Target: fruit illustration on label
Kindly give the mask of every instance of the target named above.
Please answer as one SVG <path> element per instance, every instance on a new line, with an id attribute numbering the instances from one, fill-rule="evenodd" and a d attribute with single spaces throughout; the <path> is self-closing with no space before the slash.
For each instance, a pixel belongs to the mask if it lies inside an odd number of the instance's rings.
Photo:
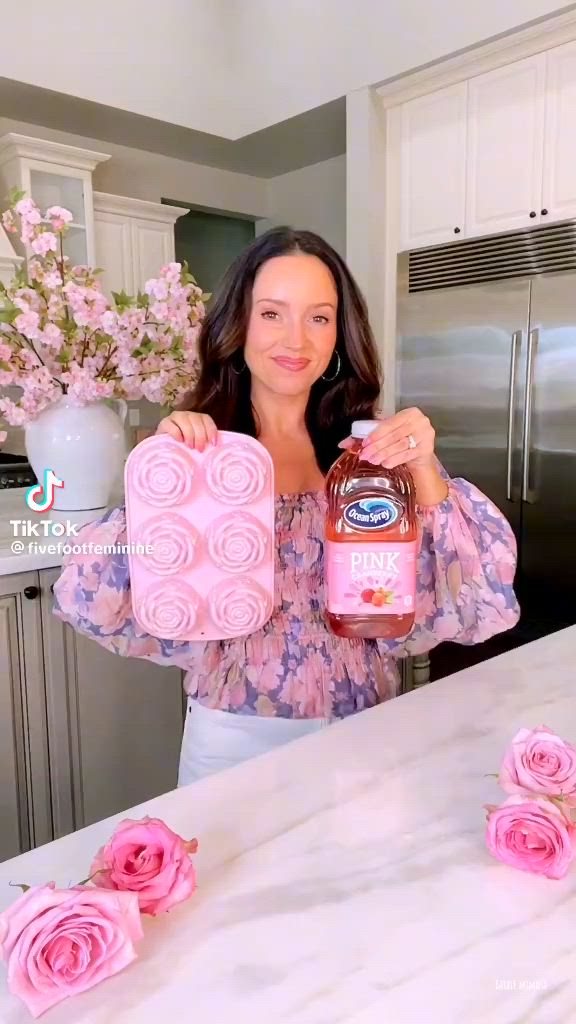
<path id="1" fill-rule="evenodd" d="M 381 607 L 386 604 L 393 604 L 394 600 L 394 592 L 383 588 L 379 588 L 375 590 L 368 588 L 361 593 L 361 601 L 364 603 L 371 604 L 374 606 Z"/>

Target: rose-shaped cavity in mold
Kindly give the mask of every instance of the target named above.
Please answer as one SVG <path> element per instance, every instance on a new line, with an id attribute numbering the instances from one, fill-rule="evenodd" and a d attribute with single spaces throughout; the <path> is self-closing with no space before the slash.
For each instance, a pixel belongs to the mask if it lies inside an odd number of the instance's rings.
<path id="1" fill-rule="evenodd" d="M 208 455 L 205 466 L 205 477 L 207 485 L 214 496 L 226 504 L 239 505 L 256 500 L 261 494 L 266 482 L 268 467 L 262 455 L 247 444 L 237 443 L 223 446 Z"/>
<path id="2" fill-rule="evenodd" d="M 174 575 L 188 568 L 194 560 L 198 541 L 198 531 L 182 516 L 172 513 L 165 513 L 148 520 L 138 532 L 136 543 L 144 547 L 149 547 L 150 551 L 142 550 L 136 552 L 146 568 L 158 575 Z"/>
<path id="3" fill-rule="evenodd" d="M 195 468 L 192 458 L 184 447 L 170 445 L 159 450 L 156 446 L 147 447 L 138 453 L 132 466 L 131 484 L 143 500 L 155 506 L 168 507 L 183 503 L 189 496 L 193 482 Z"/>
<path id="4" fill-rule="evenodd" d="M 142 627 L 152 636 L 162 639 L 189 639 L 197 623 L 200 600 L 196 592 L 184 582 L 175 580 L 155 583 L 150 586 L 136 603 L 137 618 Z"/>
<path id="5" fill-rule="evenodd" d="M 219 583 L 209 592 L 208 601 L 211 618 L 215 625 L 226 634 L 240 635 L 252 633 L 263 626 L 271 612 L 271 598 L 257 582 L 247 577 L 236 578 Z"/>
<path id="6" fill-rule="evenodd" d="M 249 571 L 261 563 L 265 556 L 268 548 L 269 534 L 261 522 L 249 513 L 241 512 L 234 512 L 219 518 L 211 524 L 206 535 L 208 553 L 215 564 L 224 571 L 232 573 L 241 573 Z"/>

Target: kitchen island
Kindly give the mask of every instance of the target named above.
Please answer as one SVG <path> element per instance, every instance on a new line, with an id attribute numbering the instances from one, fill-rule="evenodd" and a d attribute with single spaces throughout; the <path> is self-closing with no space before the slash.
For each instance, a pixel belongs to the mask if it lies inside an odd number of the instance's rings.
<path id="1" fill-rule="evenodd" d="M 209 1024 L 514 1024 L 571 1024 L 576 1021 L 576 862 L 565 880 L 551 881 L 511 869 L 490 857 L 484 842 L 484 805 L 504 798 L 490 772 L 497 772 L 506 746 L 518 728 L 545 724 L 568 740 L 576 741 L 576 628 L 571 628 L 412 692 L 262 757 L 129 810 L 126 817 L 159 816 L 186 838 L 199 837 L 198 890 L 191 900 L 163 917 L 145 920 L 139 959 L 120 974 L 45 1014 L 46 1024 L 132 1024 L 192 1020 Z M 92 856 L 124 815 L 118 815 L 0 865 L 0 910 L 17 897 L 9 882 L 69 884 L 86 876 Z M 32 1019 L 23 1005 L 6 991 L 4 967 L 0 970 L 0 1019 L 3 1024 L 24 1024 Z"/>

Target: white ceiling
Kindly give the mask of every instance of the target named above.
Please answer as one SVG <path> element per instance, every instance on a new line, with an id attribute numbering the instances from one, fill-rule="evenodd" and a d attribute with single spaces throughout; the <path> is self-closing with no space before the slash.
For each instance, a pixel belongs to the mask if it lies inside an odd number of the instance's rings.
<path id="1" fill-rule="evenodd" d="M 234 29 L 239 47 L 244 80 L 241 90 L 245 101 L 241 111 L 235 111 L 226 127 L 237 138 L 369 85 L 380 84 L 516 29 L 520 26 L 576 6 L 552 0 L 237 0 Z"/>
<path id="2" fill-rule="evenodd" d="M 147 7 L 139 0 L 99 0 L 98 8 L 72 0 L 58 0 L 57 7 L 42 0 L 29 0 L 20 6 L 11 44 L 1 48 L 0 115 L 219 167 L 268 177 L 337 155 L 345 150 L 345 94 L 365 86 L 382 83 L 554 13 L 576 7 L 548 0 L 360 0 L 166 0 L 146 17 Z"/>

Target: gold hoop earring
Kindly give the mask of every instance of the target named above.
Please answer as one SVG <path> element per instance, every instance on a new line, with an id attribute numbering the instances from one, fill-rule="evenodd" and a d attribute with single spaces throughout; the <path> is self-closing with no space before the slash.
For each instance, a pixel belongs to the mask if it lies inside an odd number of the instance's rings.
<path id="1" fill-rule="evenodd" d="M 341 361 L 340 354 L 336 352 L 337 364 L 336 371 L 331 377 L 327 377 L 324 375 L 320 378 L 326 381 L 330 382 L 336 379 L 340 373 L 341 365 Z"/>

